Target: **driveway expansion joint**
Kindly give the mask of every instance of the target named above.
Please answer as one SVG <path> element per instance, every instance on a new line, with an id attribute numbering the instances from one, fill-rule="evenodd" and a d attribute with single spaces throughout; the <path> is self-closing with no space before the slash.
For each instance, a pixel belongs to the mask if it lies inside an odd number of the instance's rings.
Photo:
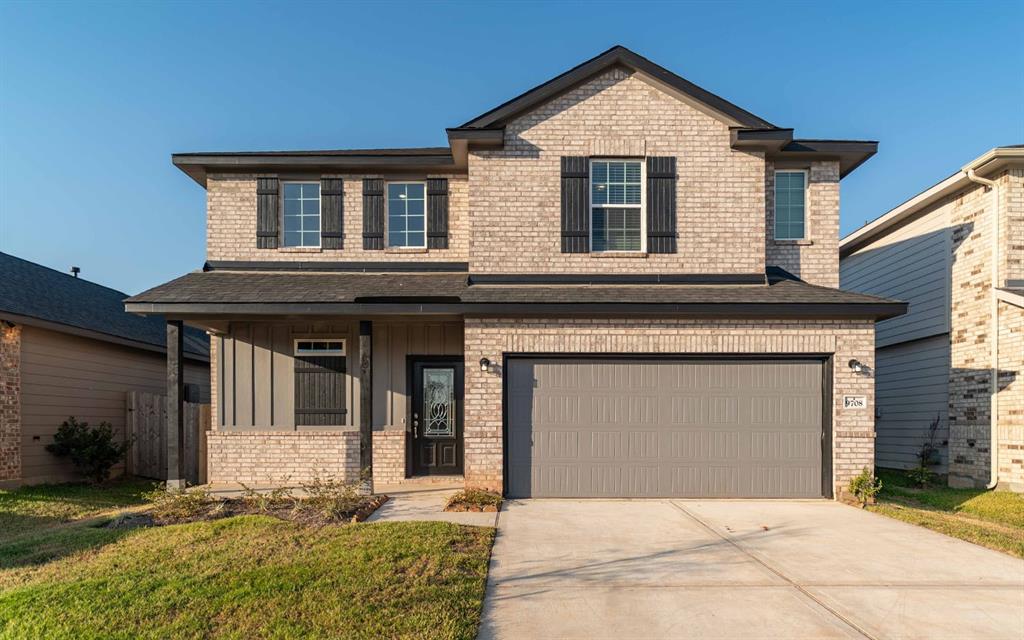
<path id="1" fill-rule="evenodd" d="M 670 504 L 687 517 L 711 533 L 729 544 L 749 558 L 786 582 L 807 598 L 828 612 L 858 633 L 869 640 L 880 640 L 811 593 L 800 584 L 787 576 L 779 569 L 773 566 L 730 537 L 725 535 L 674 501 L 669 501 Z"/>

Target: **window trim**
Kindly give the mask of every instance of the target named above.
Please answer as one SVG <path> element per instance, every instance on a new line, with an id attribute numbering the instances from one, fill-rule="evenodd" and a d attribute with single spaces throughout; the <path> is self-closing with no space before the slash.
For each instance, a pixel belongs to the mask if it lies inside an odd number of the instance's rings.
<path id="1" fill-rule="evenodd" d="M 795 242 L 804 241 L 809 238 L 809 218 L 808 214 L 809 206 L 809 170 L 805 168 L 778 168 L 774 170 L 773 177 L 772 226 L 772 232 L 773 240 L 781 242 Z M 778 175 L 781 173 L 802 173 L 804 176 L 804 198 L 803 221 L 804 232 L 802 237 L 779 237 L 778 232 L 777 201 L 778 203 Z"/>
<path id="2" fill-rule="evenodd" d="M 587 191 L 588 199 L 587 215 L 589 216 L 589 252 L 596 254 L 624 254 L 641 255 L 647 253 L 647 233 L 646 190 L 647 185 L 646 172 L 646 157 L 590 157 L 588 167 Z M 638 206 L 640 210 L 640 248 L 636 250 L 622 250 L 618 249 L 594 251 L 594 230 L 593 211 L 595 207 L 593 200 L 593 167 L 595 162 L 640 162 L 640 202 Z M 625 205 L 616 205 L 598 204 L 597 207 L 605 208 L 609 207 L 616 208 L 621 208 Z"/>
<path id="3" fill-rule="evenodd" d="M 293 338 L 293 356 L 347 356 L 347 347 L 345 338 L 331 337 L 303 337 L 303 338 Z M 340 343 L 340 349 L 324 349 L 322 350 L 302 349 L 298 346 L 300 342 L 336 342 Z"/>
<path id="4" fill-rule="evenodd" d="M 425 250 L 428 248 L 428 222 L 429 218 L 428 211 L 428 190 L 426 180 L 395 180 L 393 181 L 385 181 L 384 191 L 385 209 L 384 214 L 385 222 L 384 226 L 385 248 L 396 249 L 402 249 Z M 424 224 L 422 245 L 392 245 L 390 242 L 390 204 L 389 191 L 388 187 L 393 184 L 419 184 L 423 186 L 424 202 L 424 210 L 423 214 Z"/>
<path id="5" fill-rule="evenodd" d="M 280 180 L 280 248 L 284 250 L 309 250 L 322 249 L 323 241 L 322 233 L 323 229 L 322 204 L 322 186 L 320 180 L 313 180 L 309 179 L 303 180 L 293 179 L 295 180 Z M 318 245 L 287 245 L 285 241 L 285 236 L 286 232 L 285 227 L 285 186 L 289 184 L 310 185 L 316 185 L 318 188 L 318 210 L 317 214 L 319 222 L 318 239 Z M 304 231 L 299 233 L 304 236 Z"/>

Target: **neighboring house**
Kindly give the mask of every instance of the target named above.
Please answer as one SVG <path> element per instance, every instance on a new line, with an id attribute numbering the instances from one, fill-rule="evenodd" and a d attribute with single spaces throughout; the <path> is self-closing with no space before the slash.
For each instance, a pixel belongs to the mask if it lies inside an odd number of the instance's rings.
<path id="1" fill-rule="evenodd" d="M 206 267 L 127 300 L 128 311 L 160 314 L 213 332 L 213 430 L 207 439 L 211 482 L 292 482 L 315 471 L 353 477 L 371 454 L 377 484 L 442 473 L 514 496 L 831 496 L 874 459 L 873 400 L 874 322 L 904 313 L 905 304 L 838 290 L 839 180 L 876 152 L 875 142 L 795 140 L 791 129 L 779 128 L 622 47 L 616 47 L 448 132 L 449 147 L 421 149 L 178 154 L 172 162 L 208 191 Z"/>
<path id="2" fill-rule="evenodd" d="M 844 238 L 840 246 L 842 288 L 909 301 L 909 314 L 880 323 L 876 332 L 876 465 L 904 469 L 916 466 L 929 424 L 938 416 L 940 425 L 937 441 L 942 446 L 938 471 L 949 474 L 949 485 L 981 487 L 997 484 L 1001 487 L 1024 492 L 1024 349 L 1024 145 L 993 148 L 946 179 Z M 998 391 L 993 395 L 993 371 L 998 371 Z M 993 406 L 997 413 L 997 427 L 992 424 Z"/>
<path id="3" fill-rule="evenodd" d="M 166 325 L 160 317 L 144 318 L 124 312 L 123 302 L 128 295 L 0 252 L 0 486 L 5 486 L 77 479 L 73 467 L 67 459 L 60 459 L 45 450 L 61 423 L 71 415 L 92 425 L 109 421 L 119 435 L 124 433 L 127 391 L 166 393 Z M 190 399 L 209 402 L 209 339 L 202 331 L 190 329 L 184 347 Z"/>

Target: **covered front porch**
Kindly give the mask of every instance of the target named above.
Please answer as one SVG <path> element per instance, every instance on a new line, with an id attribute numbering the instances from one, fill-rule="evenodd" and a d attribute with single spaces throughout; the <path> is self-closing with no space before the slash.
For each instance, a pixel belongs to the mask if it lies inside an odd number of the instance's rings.
<path id="1" fill-rule="evenodd" d="M 183 321 L 206 330 L 211 334 L 211 430 L 208 434 L 208 483 L 217 488 L 293 486 L 319 479 L 372 480 L 370 488 L 410 483 L 462 484 L 464 464 L 463 428 L 464 364 L 463 320 L 457 316 L 288 316 L 232 318 L 197 316 L 168 321 L 169 351 L 173 351 L 175 327 Z M 174 375 L 169 371 L 168 382 L 173 404 Z M 372 479 L 361 470 L 372 469 Z"/>

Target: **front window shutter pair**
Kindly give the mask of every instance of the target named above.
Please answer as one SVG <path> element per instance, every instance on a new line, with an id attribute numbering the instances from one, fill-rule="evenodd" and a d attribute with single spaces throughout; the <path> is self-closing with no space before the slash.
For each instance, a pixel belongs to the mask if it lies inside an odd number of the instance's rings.
<path id="1" fill-rule="evenodd" d="M 256 232 L 257 248 L 264 249 L 277 249 L 280 245 L 279 239 L 280 229 L 279 223 L 280 213 L 280 180 L 275 177 L 258 177 L 257 182 L 257 228 Z M 326 249 L 341 249 L 343 245 L 343 180 L 339 178 L 322 178 L 320 182 L 320 226 L 321 248 Z"/>
<path id="2" fill-rule="evenodd" d="M 647 192 L 646 196 L 647 238 L 647 253 L 675 253 L 677 249 L 676 157 L 647 157 Z M 590 252 L 591 214 L 589 203 L 589 175 L 590 159 L 586 157 L 561 157 L 561 253 L 586 253 Z"/>
<path id="3" fill-rule="evenodd" d="M 363 180 L 363 250 L 383 250 L 385 246 L 385 180 L 378 178 L 368 178 Z M 427 179 L 427 249 L 448 249 L 448 227 L 449 211 L 448 180 L 443 178 Z"/>

